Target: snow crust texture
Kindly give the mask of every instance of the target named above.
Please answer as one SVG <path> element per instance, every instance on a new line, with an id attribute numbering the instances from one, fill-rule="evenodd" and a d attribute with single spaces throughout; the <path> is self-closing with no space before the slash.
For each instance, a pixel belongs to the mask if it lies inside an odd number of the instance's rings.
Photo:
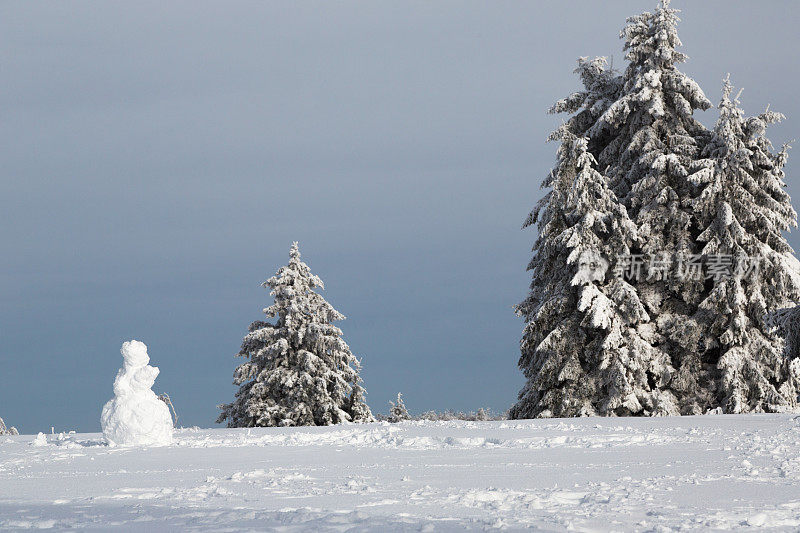
<path id="1" fill-rule="evenodd" d="M 132 340 L 123 344 L 121 351 L 124 361 L 123 366 L 117 374 L 114 384 L 114 398 L 104 405 L 101 416 L 101 425 L 104 438 L 109 445 L 137 446 L 160 445 L 167 445 L 172 442 L 173 426 L 171 415 L 165 403 L 160 400 L 151 389 L 159 373 L 159 369 L 149 365 L 149 358 L 146 345 L 140 341 Z"/>
<path id="2" fill-rule="evenodd" d="M 487 422 L 418 422 L 354 424 L 322 427 L 247 428 L 203 430 L 177 429 L 173 445 L 153 448 L 105 446 L 101 434 L 0 436 L 0 530 L 37 528 L 160 531 L 192 530 L 365 531 L 441 531 L 482 530 L 611 531 L 797 531 L 800 526 L 800 419 L 784 414 L 642 418 L 588 418 Z"/>

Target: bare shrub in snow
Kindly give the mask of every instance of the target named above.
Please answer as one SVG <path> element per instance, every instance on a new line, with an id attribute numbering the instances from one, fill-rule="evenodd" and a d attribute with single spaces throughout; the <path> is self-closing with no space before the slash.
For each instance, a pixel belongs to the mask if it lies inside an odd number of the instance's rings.
<path id="1" fill-rule="evenodd" d="M 414 420 L 435 421 L 452 421 L 456 420 L 463 421 L 495 421 L 507 419 L 507 413 L 497 414 L 493 413 L 491 409 L 487 408 L 481 408 L 476 411 L 462 412 L 464 411 L 447 410 L 440 412 L 432 410 L 423 413 L 417 417 L 413 417 Z"/>
<path id="2" fill-rule="evenodd" d="M 1 417 L 0 420 L 0 435 L 18 435 L 18 430 L 14 427 L 13 426 L 9 427 L 6 426 L 4 421 Z"/>
<path id="3" fill-rule="evenodd" d="M 169 408 L 173 418 L 173 423 L 177 428 L 178 421 L 178 417 L 177 413 L 170 396 L 166 393 L 162 393 L 158 395 L 158 399 L 165 403 Z"/>

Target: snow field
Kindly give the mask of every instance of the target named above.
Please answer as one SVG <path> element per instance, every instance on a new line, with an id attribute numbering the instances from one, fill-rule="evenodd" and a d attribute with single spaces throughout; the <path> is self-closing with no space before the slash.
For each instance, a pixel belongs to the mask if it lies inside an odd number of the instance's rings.
<path id="1" fill-rule="evenodd" d="M 28 436 L 0 437 L 0 530 L 34 528 L 148 530 L 240 529 L 294 531 L 439 531 L 540 528 L 557 531 L 634 530 L 645 531 L 770 529 L 792 531 L 800 529 L 800 421 L 791 415 L 714 416 L 646 419 L 575 419 L 487 422 L 415 422 L 296 428 L 177 430 L 173 446 L 108 448 L 99 434 L 57 435 Z"/>

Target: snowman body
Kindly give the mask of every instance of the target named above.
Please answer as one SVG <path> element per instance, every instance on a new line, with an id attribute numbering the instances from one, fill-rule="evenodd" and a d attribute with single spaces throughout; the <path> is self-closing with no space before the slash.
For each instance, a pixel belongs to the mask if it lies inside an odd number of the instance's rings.
<path id="1" fill-rule="evenodd" d="M 123 344 L 121 352 L 124 360 L 123 367 L 119 370 L 114 383 L 114 391 L 115 397 L 104 405 L 101 416 L 101 423 L 103 434 L 109 445 L 167 445 L 172 442 L 173 430 L 172 417 L 166 404 L 158 398 L 151 389 L 159 373 L 159 369 L 149 365 L 146 344 L 133 340 Z"/>

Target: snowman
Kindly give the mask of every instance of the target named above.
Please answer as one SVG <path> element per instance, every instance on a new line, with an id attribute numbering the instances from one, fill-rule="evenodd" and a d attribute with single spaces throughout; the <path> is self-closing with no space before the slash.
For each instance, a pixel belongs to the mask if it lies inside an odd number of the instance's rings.
<path id="1" fill-rule="evenodd" d="M 173 426 L 171 415 L 166 404 L 157 397 L 151 389 L 159 373 L 159 369 L 149 365 L 149 358 L 146 345 L 140 341 L 133 340 L 123 343 L 121 350 L 124 362 L 116 377 L 113 388 L 115 397 L 104 405 L 101 417 L 101 425 L 104 436 L 109 445 L 167 445 L 172 442 Z"/>

